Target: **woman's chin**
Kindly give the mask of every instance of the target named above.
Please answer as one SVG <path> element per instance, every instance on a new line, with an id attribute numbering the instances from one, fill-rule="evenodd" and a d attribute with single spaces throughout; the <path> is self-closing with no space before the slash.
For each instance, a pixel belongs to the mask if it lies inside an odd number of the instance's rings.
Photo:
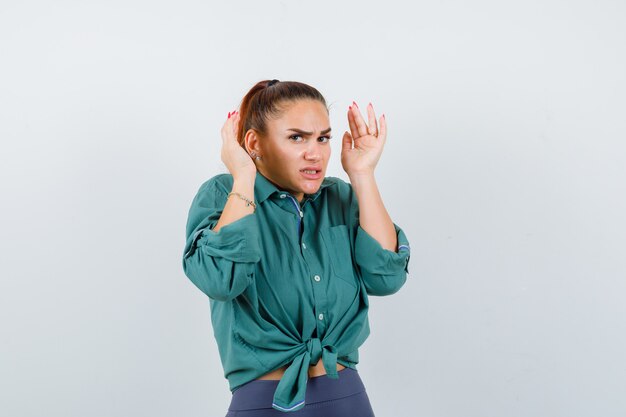
<path id="1" fill-rule="evenodd" d="M 302 182 L 301 183 L 301 187 L 304 193 L 307 194 L 312 194 L 314 193 L 320 188 L 323 178 L 322 179 L 312 180 L 306 180 Z"/>

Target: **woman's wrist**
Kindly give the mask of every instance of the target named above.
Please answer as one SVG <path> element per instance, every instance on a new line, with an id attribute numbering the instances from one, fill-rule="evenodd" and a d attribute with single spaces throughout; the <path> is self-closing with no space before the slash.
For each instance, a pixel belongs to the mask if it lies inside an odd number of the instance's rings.
<path id="1" fill-rule="evenodd" d="M 254 184 L 254 183 L 256 179 L 256 173 L 254 174 L 238 174 L 237 176 L 233 175 L 233 180 L 234 184 L 238 184 L 237 183 L 241 184 L 245 186 L 251 184 L 249 183 Z"/>
<path id="2" fill-rule="evenodd" d="M 376 187 L 376 180 L 374 172 L 368 172 L 364 173 L 354 174 L 349 174 L 350 183 L 356 194 L 359 195 L 362 189 L 371 190 L 372 187 Z"/>
<path id="3" fill-rule="evenodd" d="M 249 177 L 244 176 L 242 177 L 238 177 L 234 179 L 232 188 L 231 193 L 239 194 L 244 201 L 247 200 L 254 202 L 254 191 L 255 177 Z"/>

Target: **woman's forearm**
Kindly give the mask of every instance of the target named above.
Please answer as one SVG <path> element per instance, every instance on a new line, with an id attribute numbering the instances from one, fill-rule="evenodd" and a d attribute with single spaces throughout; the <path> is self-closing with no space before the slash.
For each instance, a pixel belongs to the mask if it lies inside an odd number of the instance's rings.
<path id="1" fill-rule="evenodd" d="M 360 226 L 370 235 L 380 243 L 382 247 L 393 252 L 397 252 L 397 237 L 393 223 L 384 205 L 375 180 L 374 173 L 350 176 L 350 181 L 358 201 Z"/>

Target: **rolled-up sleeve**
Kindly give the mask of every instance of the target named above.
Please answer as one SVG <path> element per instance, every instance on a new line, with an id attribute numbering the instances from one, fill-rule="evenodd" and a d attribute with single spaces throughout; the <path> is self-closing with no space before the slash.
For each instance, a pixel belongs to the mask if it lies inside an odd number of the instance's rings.
<path id="1" fill-rule="evenodd" d="M 221 227 L 218 232 L 211 230 L 219 220 L 227 199 L 227 193 L 214 178 L 203 184 L 192 202 L 188 217 L 186 232 L 186 242 L 183 257 L 183 270 L 192 283 L 209 297 L 219 301 L 229 301 L 241 294 L 253 281 L 256 262 L 260 260 L 259 230 L 258 219 L 254 212 Z"/>
<path id="2" fill-rule="evenodd" d="M 383 248 L 381 244 L 369 234 L 359 225 L 357 229 L 355 241 L 355 260 L 360 269 L 362 278 L 368 294 L 382 296 L 392 294 L 396 292 L 403 286 L 407 279 L 408 267 L 410 256 L 410 246 L 407 238 L 404 232 L 397 224 L 393 223 L 396 233 L 398 244 L 398 251 L 396 252 Z"/>

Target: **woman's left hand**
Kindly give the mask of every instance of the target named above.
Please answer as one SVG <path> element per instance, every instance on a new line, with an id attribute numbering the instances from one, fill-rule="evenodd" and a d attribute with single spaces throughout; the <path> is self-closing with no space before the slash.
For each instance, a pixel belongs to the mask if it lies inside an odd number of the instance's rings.
<path id="1" fill-rule="evenodd" d="M 373 107 L 371 103 L 367 106 L 368 120 L 367 126 L 361 115 L 360 111 L 355 102 L 348 111 L 348 120 L 351 133 L 345 131 L 342 142 L 341 162 L 344 169 L 349 176 L 373 174 L 376 165 L 381 155 L 386 139 L 386 121 L 384 115 L 380 118 L 380 131 L 379 129 Z M 354 142 L 354 148 L 351 147 Z"/>

